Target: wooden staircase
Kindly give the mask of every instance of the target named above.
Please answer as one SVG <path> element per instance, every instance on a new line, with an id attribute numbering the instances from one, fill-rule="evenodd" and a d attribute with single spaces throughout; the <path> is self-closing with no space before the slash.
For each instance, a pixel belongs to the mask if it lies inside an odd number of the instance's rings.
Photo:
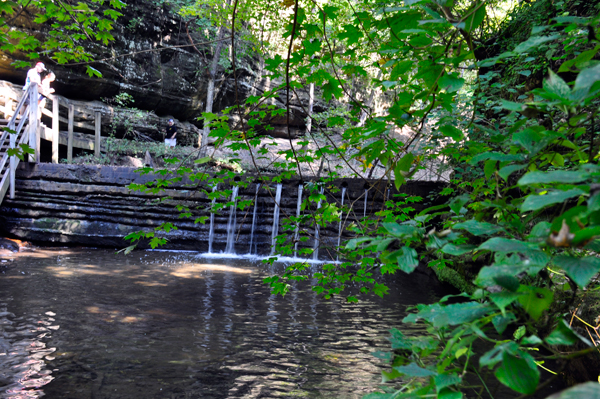
<path id="1" fill-rule="evenodd" d="M 0 119 L 0 202 L 1 204 L 6 194 L 10 190 L 11 199 L 14 195 L 14 175 L 16 167 L 20 160 L 17 156 L 8 156 L 8 150 L 12 148 L 20 148 L 20 145 L 26 143 L 35 150 L 37 147 L 37 140 L 30 141 L 30 135 L 32 132 L 32 126 L 30 121 L 35 121 L 34 126 L 38 131 L 37 106 L 33 109 L 25 104 L 25 100 L 28 96 L 37 99 L 37 86 L 32 85 L 24 94 L 20 100 L 14 113 L 9 120 L 4 119 Z M 37 150 L 32 159 L 37 159 Z M 21 112 L 24 108 L 25 112 Z M 23 116 L 19 117 L 20 113 Z"/>
<path id="2" fill-rule="evenodd" d="M 54 94 L 47 97 L 51 104 L 51 110 L 25 105 L 27 97 L 35 99 L 32 103 L 37 105 L 38 93 L 37 85 L 33 85 L 24 93 L 19 85 L 15 85 L 9 82 L 0 81 L 0 117 L 5 116 L 0 121 L 0 205 L 8 192 L 14 198 L 14 172 L 20 160 L 15 156 L 8 157 L 8 149 L 13 148 L 19 148 L 21 144 L 27 144 L 36 154 L 28 156 L 30 162 L 40 162 L 40 139 L 51 141 L 52 147 L 52 163 L 59 163 L 59 145 L 67 145 L 67 160 L 72 161 L 74 147 L 94 152 L 95 157 L 99 157 L 102 151 L 106 151 L 107 139 L 101 136 L 102 112 L 102 107 L 92 105 L 88 105 L 84 102 L 73 100 Z M 42 125 L 39 113 L 51 121 L 48 126 Z M 60 124 L 67 127 L 66 131 L 59 131 Z M 76 127 L 80 131 L 73 131 Z"/>

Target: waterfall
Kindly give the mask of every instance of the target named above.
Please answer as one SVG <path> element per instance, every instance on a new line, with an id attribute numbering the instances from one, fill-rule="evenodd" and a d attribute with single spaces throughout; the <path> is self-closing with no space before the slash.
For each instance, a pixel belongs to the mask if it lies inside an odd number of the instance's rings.
<path id="1" fill-rule="evenodd" d="M 315 233 L 313 249 L 313 259 L 314 261 L 318 261 L 319 246 L 319 225 L 316 221 L 315 224 Z M 317 203 L 317 212 L 321 207 L 321 199 L 319 199 Z M 321 187 L 320 192 L 321 196 L 324 192 L 324 187 Z"/>
<path id="2" fill-rule="evenodd" d="M 280 205 L 282 186 L 282 184 L 277 184 L 275 200 L 273 220 L 272 236 L 271 249 L 270 256 L 274 255 L 276 246 L 276 238 L 278 234 L 279 219 Z"/>
<path id="3" fill-rule="evenodd" d="M 339 248 L 341 243 L 342 227 L 342 215 L 340 215 L 340 220 L 338 228 L 338 234 L 337 247 Z M 344 204 L 344 200 L 346 189 L 346 187 L 342 187 L 341 198 L 341 204 L 340 208 L 343 208 Z M 337 258 L 339 261 L 339 254 Z"/>
<path id="4" fill-rule="evenodd" d="M 298 189 L 297 208 L 296 217 L 299 218 L 300 216 L 302 200 L 303 189 L 303 185 L 299 185 Z M 297 256 L 298 247 L 299 231 L 299 221 L 297 221 L 294 233 L 294 258 L 298 257 Z"/>
<path id="5" fill-rule="evenodd" d="M 237 197 L 239 189 L 239 186 L 234 186 L 232 190 L 232 196 L 231 200 L 233 203 L 230 207 L 230 213 L 228 221 L 227 230 L 227 241 L 225 253 L 231 253 L 231 254 L 235 253 L 234 243 L 236 226 L 236 213 Z"/>
<path id="6" fill-rule="evenodd" d="M 212 200 L 211 204 L 210 223 L 209 231 L 208 248 L 208 253 L 212 253 L 212 248 L 214 237 L 214 211 L 213 213 L 214 206 L 216 202 L 216 198 L 215 196 Z M 217 190 L 218 184 L 212 188 L 212 193 L 213 193 Z"/>
<path id="7" fill-rule="evenodd" d="M 366 217 L 367 213 L 367 211 L 368 195 L 369 189 L 367 188 L 365 188 L 365 192 L 364 207 L 364 217 Z"/>
<path id="8" fill-rule="evenodd" d="M 254 206 L 253 214 L 251 231 L 250 240 L 249 250 L 248 253 L 251 254 L 253 253 L 254 234 L 256 225 L 256 219 L 258 203 L 258 195 L 261 185 L 262 184 L 257 184 L 256 187 L 256 191 L 254 201 L 255 201 Z M 256 247 L 254 252 L 255 254 L 257 252 Z"/>

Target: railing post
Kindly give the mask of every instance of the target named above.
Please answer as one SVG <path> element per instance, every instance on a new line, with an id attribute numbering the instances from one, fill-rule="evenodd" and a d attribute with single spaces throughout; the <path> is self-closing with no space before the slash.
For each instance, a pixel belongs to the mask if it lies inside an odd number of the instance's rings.
<path id="1" fill-rule="evenodd" d="M 12 98 L 8 97 L 7 97 L 5 105 L 5 118 L 10 120 L 13 114 L 13 102 Z"/>
<path id="2" fill-rule="evenodd" d="M 95 157 L 98 158 L 100 157 L 100 149 L 101 127 L 101 112 L 96 110 L 95 115 L 95 143 L 94 145 Z"/>
<path id="3" fill-rule="evenodd" d="M 71 162 L 73 157 L 73 130 L 74 110 L 74 106 L 73 104 L 69 104 L 68 109 L 68 128 L 67 151 L 67 158 L 68 162 Z"/>
<path id="4" fill-rule="evenodd" d="M 38 88 L 36 84 L 31 84 L 29 92 L 29 104 L 30 108 L 29 117 L 29 146 L 34 150 L 34 154 L 30 154 L 29 159 L 30 162 L 39 162 L 39 134 L 38 107 L 38 103 L 39 99 Z"/>
<path id="5" fill-rule="evenodd" d="M 51 96 L 53 106 L 52 110 L 52 163 L 58 163 L 59 159 L 59 100 L 57 95 Z"/>
<path id="6" fill-rule="evenodd" d="M 12 155 L 10 158 L 9 181 L 10 188 L 9 189 L 9 193 L 10 199 L 14 199 L 15 195 L 15 175 L 16 171 L 17 159 L 16 155 Z M 16 146 L 17 133 L 12 134 L 11 132 L 10 137 L 10 148 L 15 150 Z M 11 131 L 15 131 L 15 122 L 13 121 L 9 123 L 8 127 Z"/>

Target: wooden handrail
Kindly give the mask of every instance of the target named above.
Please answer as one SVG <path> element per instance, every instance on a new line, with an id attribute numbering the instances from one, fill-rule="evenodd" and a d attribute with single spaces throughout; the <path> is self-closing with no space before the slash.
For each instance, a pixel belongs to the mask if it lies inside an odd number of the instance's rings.
<path id="1" fill-rule="evenodd" d="M 37 125 L 37 118 L 32 118 L 35 114 L 36 107 L 30 107 L 31 103 L 37 104 L 38 94 L 37 85 L 31 85 L 23 94 L 17 105 L 15 112 L 8 122 L 8 128 L 11 132 L 4 130 L 0 138 L 0 146 L 3 146 L 7 138 L 9 139 L 9 148 L 14 149 L 19 145 L 28 141 L 31 143 L 31 134 L 33 129 L 32 125 Z M 15 173 L 19 160 L 15 155 L 8 157 L 8 151 L 2 155 L 0 163 L 0 171 L 3 170 L 7 162 L 10 158 L 9 168 L 4 172 L 0 178 L 0 201 L 2 200 L 8 188 L 10 197 L 14 199 L 15 191 Z M 26 99 L 30 99 L 29 104 L 25 106 Z M 30 122 L 28 127 L 25 127 L 26 120 Z M 24 116 L 19 121 L 18 118 L 20 114 Z M 25 112 L 21 114 L 21 110 L 25 107 Z M 35 99 L 35 101 L 30 100 Z"/>

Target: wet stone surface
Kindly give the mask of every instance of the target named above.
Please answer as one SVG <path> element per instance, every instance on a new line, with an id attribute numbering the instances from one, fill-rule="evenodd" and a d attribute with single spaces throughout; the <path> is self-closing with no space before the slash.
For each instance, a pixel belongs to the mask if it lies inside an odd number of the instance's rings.
<path id="1" fill-rule="evenodd" d="M 108 250 L 76 250 L 56 249 L 15 254 L 0 276 L 0 396 L 6 398 L 167 398 L 358 398 L 376 389 L 381 380 L 380 370 L 387 365 L 369 353 L 388 349 L 388 329 L 399 326 L 407 305 L 434 301 L 433 282 L 423 275 L 401 275 L 385 278 L 392 289 L 386 298 L 372 298 L 350 306 L 341 300 L 322 301 L 310 289 L 309 284 L 299 284 L 285 297 L 272 296 L 261 280 L 283 265 L 267 266 L 255 260 L 204 258 L 194 253 L 157 252 L 137 252 L 125 257 Z"/>

